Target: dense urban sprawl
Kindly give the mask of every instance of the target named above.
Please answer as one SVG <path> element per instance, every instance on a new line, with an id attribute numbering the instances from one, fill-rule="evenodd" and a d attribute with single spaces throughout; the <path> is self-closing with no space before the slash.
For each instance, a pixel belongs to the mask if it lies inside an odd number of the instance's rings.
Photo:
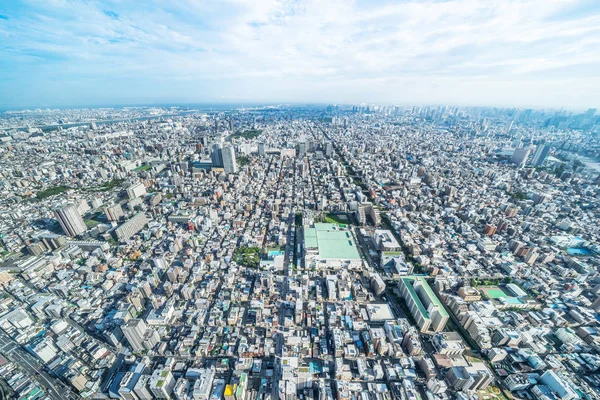
<path id="1" fill-rule="evenodd" d="M 585 113 L 487 108 L 362 106 L 281 106 L 223 109 L 171 107 L 11 111 L 0 115 L 0 396 L 5 398 L 234 400 L 301 399 L 337 400 L 432 399 L 600 399 L 600 204 L 600 118 L 592 108 Z"/>

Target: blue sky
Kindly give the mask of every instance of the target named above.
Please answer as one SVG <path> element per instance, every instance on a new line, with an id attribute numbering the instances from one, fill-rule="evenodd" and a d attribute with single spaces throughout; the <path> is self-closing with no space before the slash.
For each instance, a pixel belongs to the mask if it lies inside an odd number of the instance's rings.
<path id="1" fill-rule="evenodd" d="M 600 107 L 600 0 L 453 0 L 443 1 L 305 0 L 179 0 L 175 1 L 81 0 L 4 0 L 0 2 L 0 107 L 59 106 L 200 102 L 301 102 L 489 105 L 580 108 Z"/>

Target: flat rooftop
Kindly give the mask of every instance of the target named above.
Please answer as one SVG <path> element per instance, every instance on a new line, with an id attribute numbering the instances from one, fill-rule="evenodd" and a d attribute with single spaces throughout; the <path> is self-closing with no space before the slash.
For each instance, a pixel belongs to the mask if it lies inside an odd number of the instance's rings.
<path id="1" fill-rule="evenodd" d="M 304 232 L 305 247 L 318 249 L 319 258 L 324 259 L 344 259 L 359 260 L 360 256 L 356 244 L 352 235 L 345 225 L 329 223 L 315 223 L 313 228 L 305 227 Z"/>
<path id="2" fill-rule="evenodd" d="M 369 304 L 366 306 L 369 317 L 372 321 L 376 321 L 393 320 L 394 318 L 393 314 L 388 304 L 382 303 L 378 304 Z"/>

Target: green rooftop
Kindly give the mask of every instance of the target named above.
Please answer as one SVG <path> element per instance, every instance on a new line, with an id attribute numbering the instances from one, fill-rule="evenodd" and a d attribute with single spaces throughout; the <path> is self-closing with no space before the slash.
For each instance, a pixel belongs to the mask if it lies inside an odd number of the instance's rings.
<path id="1" fill-rule="evenodd" d="M 421 277 L 403 277 L 402 280 L 408 288 L 408 292 L 415 301 L 419 310 L 425 318 L 430 318 L 428 313 L 426 309 L 421 300 L 416 292 L 413 287 L 414 283 L 418 281 L 424 289 L 427 296 L 434 305 L 438 307 L 440 314 L 445 317 L 449 317 L 449 316 L 442 303 L 439 299 L 435 294 L 425 279 Z"/>
<path id="2" fill-rule="evenodd" d="M 318 248 L 317 231 L 315 228 L 305 228 L 304 231 L 304 237 L 305 247 L 308 248 Z"/>
<path id="3" fill-rule="evenodd" d="M 320 259 L 360 259 L 359 253 L 351 232 L 344 226 L 331 223 L 315 223 L 314 228 L 305 227 L 304 232 L 304 240 L 306 248 L 317 248 Z"/>

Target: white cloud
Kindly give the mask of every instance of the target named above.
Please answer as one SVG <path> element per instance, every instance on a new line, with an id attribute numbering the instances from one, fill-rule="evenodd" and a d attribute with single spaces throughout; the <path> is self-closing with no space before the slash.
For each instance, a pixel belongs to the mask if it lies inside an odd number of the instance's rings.
<path id="1" fill-rule="evenodd" d="M 65 0 L 39 1 L 0 11 L 7 19 L 0 19 L 0 45 L 6 57 L 0 63 L 0 91 L 13 94 L 5 104 L 50 101 L 54 93 L 58 101 L 90 104 L 139 96 L 138 103 L 161 98 L 171 101 L 208 101 L 226 98 L 262 101 L 316 101 L 359 102 L 363 101 L 489 104 L 587 107 L 600 105 L 598 78 L 600 74 L 600 7 L 587 0 L 494 0 L 404 1 L 381 4 L 372 1 L 312 0 L 184 0 L 167 6 L 159 0 L 145 2 L 144 7 L 133 1 L 84 2 Z M 31 81 L 47 92 L 41 97 L 26 90 Z M 101 84 L 108 80 L 119 80 L 120 86 Z M 60 82 L 69 90 L 55 93 Z M 586 93 L 570 93 L 577 88 L 587 88 Z"/>

